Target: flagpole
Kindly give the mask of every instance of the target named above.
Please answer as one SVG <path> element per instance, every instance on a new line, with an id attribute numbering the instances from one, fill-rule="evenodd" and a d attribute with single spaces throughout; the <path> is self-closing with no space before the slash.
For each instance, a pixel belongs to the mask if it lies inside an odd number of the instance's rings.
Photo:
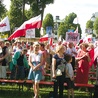
<path id="1" fill-rule="evenodd" d="M 10 36 L 11 34 L 11 29 L 10 31 Z"/>
<path id="2" fill-rule="evenodd" d="M 43 21 L 43 11 L 41 14 L 41 21 Z M 41 28 L 39 28 L 40 38 L 41 36 Z"/>

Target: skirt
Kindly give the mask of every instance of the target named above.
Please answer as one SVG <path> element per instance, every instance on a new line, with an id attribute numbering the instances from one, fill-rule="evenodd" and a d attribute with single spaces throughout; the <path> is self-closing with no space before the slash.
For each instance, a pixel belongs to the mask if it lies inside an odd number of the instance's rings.
<path id="1" fill-rule="evenodd" d="M 31 80 L 38 82 L 41 80 L 42 80 L 42 74 L 41 70 L 39 70 L 33 71 L 32 68 L 30 68 L 28 76 L 28 79 Z"/>

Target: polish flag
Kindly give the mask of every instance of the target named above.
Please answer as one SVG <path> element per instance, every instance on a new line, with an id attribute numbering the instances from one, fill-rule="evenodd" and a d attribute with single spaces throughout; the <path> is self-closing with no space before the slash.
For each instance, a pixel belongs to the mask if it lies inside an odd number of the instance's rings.
<path id="1" fill-rule="evenodd" d="M 4 18 L 0 23 L 0 32 L 3 32 L 10 31 L 10 26 L 8 16 Z"/>
<path id="2" fill-rule="evenodd" d="M 42 24 L 41 17 L 41 15 L 34 17 L 29 20 L 24 22 L 12 35 L 8 38 L 8 40 L 12 40 L 13 39 L 21 36 L 25 36 L 26 34 L 25 30 L 26 31 L 28 29 L 37 28 L 41 28 Z"/>
<path id="3" fill-rule="evenodd" d="M 49 38 L 49 45 L 52 46 L 53 44 L 53 38 Z"/>
<path id="4" fill-rule="evenodd" d="M 47 33 L 46 35 L 45 35 L 38 40 L 41 42 L 48 41 L 49 36 L 48 35 Z"/>

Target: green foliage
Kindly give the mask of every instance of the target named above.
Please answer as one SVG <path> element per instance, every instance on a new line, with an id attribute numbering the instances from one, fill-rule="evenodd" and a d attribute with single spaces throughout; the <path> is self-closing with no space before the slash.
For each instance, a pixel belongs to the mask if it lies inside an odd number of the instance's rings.
<path id="1" fill-rule="evenodd" d="M 97 17 L 94 23 L 94 29 L 97 30 L 98 30 L 98 19 Z"/>
<path id="2" fill-rule="evenodd" d="M 10 23 L 12 31 L 14 31 L 15 27 L 19 27 L 23 22 L 22 17 L 22 7 L 20 6 L 22 6 L 20 1 L 19 0 L 13 1 L 15 0 L 12 0 L 11 3 L 9 14 L 10 21 L 11 25 Z"/>
<path id="3" fill-rule="evenodd" d="M 32 10 L 30 8 L 29 10 L 25 10 L 25 19 L 27 20 L 31 18 L 32 16 Z"/>
<path id="4" fill-rule="evenodd" d="M 96 34 L 98 37 L 98 19 L 97 17 L 94 23 L 94 30 L 96 30 Z"/>
<path id="5" fill-rule="evenodd" d="M 58 36 L 62 35 L 62 36 L 65 40 L 66 32 L 69 30 L 67 29 L 71 29 L 76 30 L 76 29 L 78 25 L 78 31 L 80 34 L 80 39 L 81 37 L 81 31 L 80 24 L 75 24 L 73 23 L 74 19 L 78 16 L 74 13 L 71 13 L 67 16 L 66 16 L 64 20 L 62 20 L 64 21 L 60 23 L 58 30 Z"/>
<path id="6" fill-rule="evenodd" d="M 40 29 L 36 29 L 35 32 L 36 32 L 35 35 L 36 37 L 40 37 Z"/>
<path id="7" fill-rule="evenodd" d="M 37 1 L 38 0 L 11 0 L 11 4 L 9 13 L 8 13 L 10 20 L 11 28 L 13 32 L 15 27 L 19 27 L 24 21 L 29 19 L 40 14 L 42 14 L 43 17 L 44 8 L 47 7 L 45 5 L 47 4 L 46 0 L 43 1 L 45 2 L 39 2 L 41 3 L 40 7 L 39 5 Z M 30 5 L 30 9 L 29 10 L 25 10 L 24 12 L 25 6 L 23 5 L 28 4 Z M 49 3 L 53 3 L 54 0 L 47 0 L 49 5 Z M 37 33 L 37 37 L 38 36 L 41 34 Z M 43 8 L 41 11 L 40 8 Z"/>
<path id="8" fill-rule="evenodd" d="M 53 16 L 49 13 L 48 13 L 43 21 L 42 25 L 45 31 L 46 29 L 47 26 L 51 26 L 54 27 L 54 25 Z"/>
<path id="9" fill-rule="evenodd" d="M 74 20 L 77 16 L 76 14 L 72 12 L 73 13 L 70 13 L 67 17 L 66 15 L 65 22 L 66 23 L 72 24 Z"/>
<path id="10" fill-rule="evenodd" d="M 29 4 L 30 4 L 30 8 L 32 11 L 32 16 L 38 16 L 36 15 L 42 14 L 43 17 L 44 10 L 47 4 L 53 3 L 55 1 L 53 0 L 39 0 L 41 1 L 37 0 L 26 0 L 26 3 Z"/>
<path id="11" fill-rule="evenodd" d="M 58 32 L 59 30 L 58 35 L 58 36 L 63 35 L 61 36 L 65 37 L 65 32 L 67 32 L 67 31 L 66 27 L 67 28 L 66 24 L 65 26 L 63 22 L 59 25 Z"/>
<path id="12" fill-rule="evenodd" d="M 31 14 L 32 16 L 36 16 L 40 14 L 41 14 L 41 13 L 36 2 L 32 2 L 30 5 Z"/>
<path id="13" fill-rule="evenodd" d="M 93 24 L 94 22 L 90 20 L 88 20 L 86 24 L 86 28 L 93 29 Z"/>
<path id="14" fill-rule="evenodd" d="M 0 0 L 0 18 L 4 18 L 6 15 L 6 11 L 7 11 L 4 4 L 3 4 L 2 0 Z"/>

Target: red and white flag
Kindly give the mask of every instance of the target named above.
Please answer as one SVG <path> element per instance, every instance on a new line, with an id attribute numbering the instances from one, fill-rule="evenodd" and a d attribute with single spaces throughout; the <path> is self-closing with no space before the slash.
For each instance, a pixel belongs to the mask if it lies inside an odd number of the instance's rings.
<path id="1" fill-rule="evenodd" d="M 24 36 L 26 35 L 26 32 L 24 32 L 28 29 L 37 28 L 41 28 L 42 24 L 41 17 L 41 15 L 34 17 L 29 20 L 24 22 L 12 35 L 7 39 L 10 40 L 11 40 L 17 37 Z"/>
<path id="2" fill-rule="evenodd" d="M 38 40 L 41 42 L 48 41 L 49 35 L 47 34 L 45 35 Z"/>
<path id="3" fill-rule="evenodd" d="M 49 45 L 52 46 L 53 44 L 53 38 L 49 38 Z"/>
<path id="4" fill-rule="evenodd" d="M 10 26 L 8 16 L 4 18 L 0 23 L 0 32 L 3 32 L 10 31 Z"/>
<path id="5" fill-rule="evenodd" d="M 78 33 L 78 25 L 76 29 L 74 32 L 74 33 Z"/>

